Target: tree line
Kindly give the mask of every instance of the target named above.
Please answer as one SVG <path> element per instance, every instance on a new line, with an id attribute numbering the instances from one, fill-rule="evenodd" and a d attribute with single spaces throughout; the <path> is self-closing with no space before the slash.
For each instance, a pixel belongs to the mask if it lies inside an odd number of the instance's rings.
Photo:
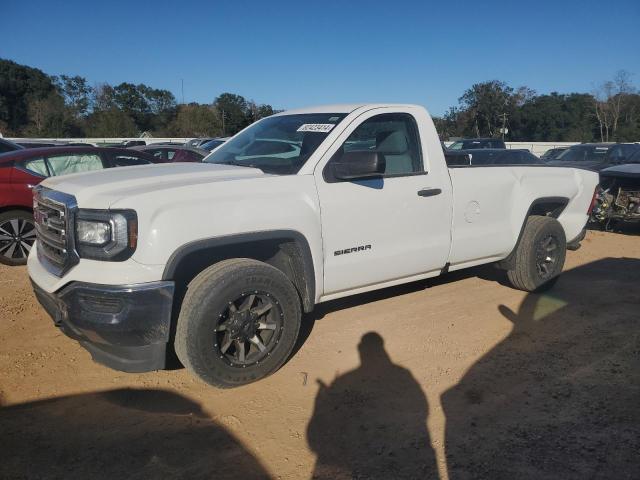
<path id="1" fill-rule="evenodd" d="M 82 76 L 50 76 L 38 69 L 18 64 L 12 61 L 0 59 L 0 131 L 4 136 L 27 137 L 136 137 L 146 131 L 155 136 L 174 137 L 224 136 L 231 135 L 257 120 L 274 113 L 274 109 L 269 105 L 256 103 L 237 94 L 223 93 L 215 98 L 211 104 L 177 104 L 174 95 L 168 90 L 156 89 L 144 84 L 121 83 L 117 85 L 102 84 L 91 86 Z"/>
<path id="2" fill-rule="evenodd" d="M 255 121 L 276 112 L 270 104 L 260 104 L 236 94 L 224 93 L 215 98 L 211 104 L 178 104 L 170 91 L 124 82 L 117 85 L 101 84 L 92 86 L 81 76 L 51 76 L 35 68 L 0 59 L 0 132 L 5 136 L 46 137 L 135 137 L 144 132 L 167 137 L 225 136 L 233 134 Z M 449 109 L 443 116 L 434 118 L 440 137 L 444 140 L 454 137 L 503 137 L 510 141 L 640 141 L 640 95 L 632 83 L 629 72 L 620 71 L 610 80 L 602 83 L 588 93 L 562 93 L 539 94 L 527 87 L 514 88 L 501 81 L 493 80 L 472 85 L 459 99 L 458 105 Z"/>
<path id="3" fill-rule="evenodd" d="M 631 82 L 631 74 L 621 69 L 613 79 L 596 86 L 591 93 L 575 93 L 563 94 L 555 92 L 539 95 L 528 87 L 512 88 L 504 82 L 496 80 L 473 84 L 459 99 L 459 105 L 448 110 L 444 116 L 435 119 L 436 127 L 442 139 L 454 137 L 501 137 L 513 141 L 633 142 L 640 141 L 640 95 Z"/>

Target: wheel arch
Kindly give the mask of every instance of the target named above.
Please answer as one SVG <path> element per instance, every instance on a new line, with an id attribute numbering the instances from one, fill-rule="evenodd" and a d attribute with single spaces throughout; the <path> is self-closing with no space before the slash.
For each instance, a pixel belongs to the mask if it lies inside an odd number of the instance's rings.
<path id="1" fill-rule="evenodd" d="M 267 263 L 282 271 L 291 280 L 299 294 L 304 312 L 311 312 L 315 303 L 315 273 L 313 259 L 308 241 L 300 232 L 293 230 L 274 230 L 244 233 L 198 240 L 184 245 L 173 252 L 166 265 L 163 274 L 163 280 L 172 280 L 176 282 L 177 301 L 178 305 L 188 284 L 196 275 L 209 266 L 220 261 L 232 258 L 250 258 Z"/>
<path id="2" fill-rule="evenodd" d="M 6 205 L 4 206 L 0 206 L 0 214 L 7 213 L 5 212 L 16 210 L 22 211 L 24 212 L 33 214 L 33 209 L 25 206 L 17 205 Z"/>
<path id="3" fill-rule="evenodd" d="M 522 238 L 527 220 L 530 216 L 547 216 L 556 219 L 561 215 L 569 203 L 569 198 L 557 196 L 559 197 L 543 197 L 533 200 L 523 218 L 517 240 L 512 250 L 509 255 L 498 263 L 499 267 L 505 269 L 513 268 L 515 259 L 515 255 Z"/>

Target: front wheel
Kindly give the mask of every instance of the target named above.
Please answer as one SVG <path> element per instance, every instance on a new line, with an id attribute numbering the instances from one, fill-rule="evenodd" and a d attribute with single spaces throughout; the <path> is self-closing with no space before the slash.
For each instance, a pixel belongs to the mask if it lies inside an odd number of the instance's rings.
<path id="1" fill-rule="evenodd" d="M 36 234 L 33 216 L 31 213 L 21 210 L 11 210 L 0 214 L 0 263 L 13 266 L 26 264 L 28 255 L 36 239 Z"/>
<path id="2" fill-rule="evenodd" d="M 554 285 L 563 268 L 567 250 L 565 233 L 561 225 L 556 219 L 544 216 L 532 216 L 527 219 L 522 236 L 516 249 L 513 267 L 507 271 L 507 276 L 511 285 L 515 288 L 529 292 L 546 290 Z"/>
<path id="3" fill-rule="evenodd" d="M 202 380 L 211 385 L 224 388 L 239 386 L 256 381 L 273 373 L 286 361 L 294 346 L 299 332 L 301 320 L 300 300 L 293 284 L 281 271 L 265 263 L 249 259 L 232 259 L 220 262 L 204 270 L 190 283 L 181 308 L 176 331 L 175 344 L 176 354 L 185 367 Z"/>

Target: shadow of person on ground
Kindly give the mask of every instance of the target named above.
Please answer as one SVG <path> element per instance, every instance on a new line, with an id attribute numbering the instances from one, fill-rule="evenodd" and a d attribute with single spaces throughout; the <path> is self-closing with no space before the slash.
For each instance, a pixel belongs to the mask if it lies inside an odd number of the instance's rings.
<path id="1" fill-rule="evenodd" d="M 426 424 L 428 413 L 427 400 L 419 385 L 408 370 L 393 364 L 384 348 L 382 337 L 373 331 L 363 336 L 358 347 L 362 364 L 356 369 L 338 377 L 328 386 L 320 382 L 320 390 L 316 398 L 314 412 L 307 429 L 307 438 L 310 446 L 317 456 L 313 479 L 392 479 L 415 478 L 428 479 L 437 477 L 437 467 Z"/>
<path id="2" fill-rule="evenodd" d="M 446 419 L 446 454 L 450 479 L 529 479 L 639 478 L 640 472 L 640 314 L 640 259 L 610 258 L 597 261 L 565 272 L 555 287 L 545 294 L 528 294 L 516 313 L 501 305 L 498 310 L 514 325 L 509 335 L 471 367 L 457 385 L 443 394 L 441 399 Z"/>
<path id="3" fill-rule="evenodd" d="M 0 408 L 1 453 L 0 478 L 129 479 L 166 478 L 265 479 L 270 477 L 257 459 L 222 426 L 208 417 L 195 402 L 172 392 L 160 390 L 119 389 L 110 391 L 64 397 Z"/>

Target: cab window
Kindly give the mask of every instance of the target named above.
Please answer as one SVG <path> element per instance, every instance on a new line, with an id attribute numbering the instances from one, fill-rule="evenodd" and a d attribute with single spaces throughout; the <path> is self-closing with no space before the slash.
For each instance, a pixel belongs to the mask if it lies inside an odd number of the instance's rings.
<path id="1" fill-rule="evenodd" d="M 384 158 L 386 166 L 384 176 L 396 176 L 409 175 L 423 172 L 423 165 L 419 140 L 417 125 L 414 118 L 410 115 L 405 113 L 391 113 L 374 116 L 368 119 L 355 129 L 332 159 L 332 161 L 340 161 L 343 152 L 370 151 L 377 152 L 380 157 Z"/>

